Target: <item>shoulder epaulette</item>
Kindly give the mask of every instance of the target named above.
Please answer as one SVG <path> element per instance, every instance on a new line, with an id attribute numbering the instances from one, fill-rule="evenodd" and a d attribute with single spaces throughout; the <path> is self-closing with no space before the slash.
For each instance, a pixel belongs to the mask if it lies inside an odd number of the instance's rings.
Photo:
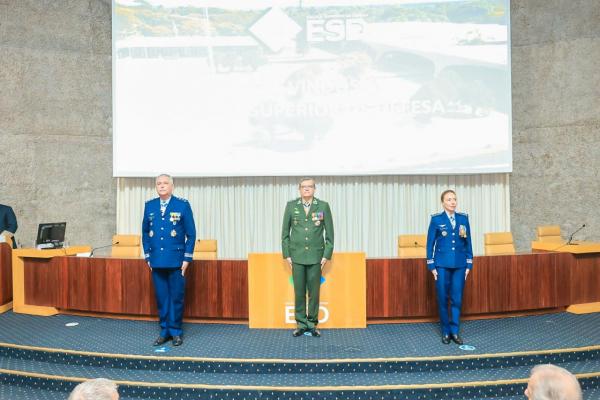
<path id="1" fill-rule="evenodd" d="M 468 214 L 463 212 L 456 212 L 456 214 L 463 215 L 463 216 L 467 216 L 468 218 Z"/>
<path id="2" fill-rule="evenodd" d="M 439 213 L 435 213 L 431 215 L 432 217 L 439 216 L 443 214 L 443 212 L 437 212 Z"/>

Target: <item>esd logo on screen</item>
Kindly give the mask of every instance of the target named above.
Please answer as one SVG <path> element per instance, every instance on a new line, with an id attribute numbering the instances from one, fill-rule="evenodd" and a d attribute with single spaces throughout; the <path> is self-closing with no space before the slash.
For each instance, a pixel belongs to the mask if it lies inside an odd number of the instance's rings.
<path id="1" fill-rule="evenodd" d="M 352 41 L 360 40 L 365 32 L 366 24 L 365 20 L 361 17 L 337 16 L 329 18 L 307 18 L 306 23 L 306 38 L 308 42 L 329 42 Z"/>

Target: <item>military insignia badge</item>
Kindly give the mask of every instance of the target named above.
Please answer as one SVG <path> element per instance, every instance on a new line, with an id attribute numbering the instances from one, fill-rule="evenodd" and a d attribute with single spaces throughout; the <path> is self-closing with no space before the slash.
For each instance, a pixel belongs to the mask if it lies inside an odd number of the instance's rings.
<path id="1" fill-rule="evenodd" d="M 154 236 L 154 234 L 153 230 L 150 230 L 149 232 L 149 236 L 152 237 Z"/>
<path id="2" fill-rule="evenodd" d="M 467 237 L 466 228 L 464 225 L 460 225 L 459 230 L 459 235 L 461 238 L 465 238 Z"/>
<path id="3" fill-rule="evenodd" d="M 315 226 L 319 226 L 321 222 L 319 221 L 321 220 L 316 220 L 315 222 Z"/>
<path id="4" fill-rule="evenodd" d="M 170 221 L 175 225 L 177 221 L 179 221 L 181 217 L 181 213 L 177 212 L 171 212 L 170 215 Z"/>
<path id="5" fill-rule="evenodd" d="M 177 235 L 177 233 L 175 229 L 174 228 L 171 232 L 171 236 L 174 237 L 178 236 Z"/>
<path id="6" fill-rule="evenodd" d="M 445 237 L 445 235 L 446 237 L 448 233 L 447 232 L 447 231 L 443 230 L 441 233 L 441 235 Z"/>

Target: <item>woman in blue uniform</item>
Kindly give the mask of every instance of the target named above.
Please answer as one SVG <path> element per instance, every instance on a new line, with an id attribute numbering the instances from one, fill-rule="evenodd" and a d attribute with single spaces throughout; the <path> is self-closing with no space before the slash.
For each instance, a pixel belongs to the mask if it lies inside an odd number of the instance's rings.
<path id="1" fill-rule="evenodd" d="M 472 261 L 473 254 L 472 250 L 470 226 L 467 214 L 456 212 L 457 200 L 456 193 L 452 190 L 445 190 L 441 195 L 441 200 L 444 211 L 431 216 L 427 238 L 427 267 L 432 273 L 436 282 L 436 288 L 442 336 L 442 343 L 449 344 L 451 340 L 458 344 L 464 343 L 459 334 L 460 316 L 464 285 L 466 279 L 473 266 Z M 448 313 L 448 300 L 450 304 L 450 313 Z"/>

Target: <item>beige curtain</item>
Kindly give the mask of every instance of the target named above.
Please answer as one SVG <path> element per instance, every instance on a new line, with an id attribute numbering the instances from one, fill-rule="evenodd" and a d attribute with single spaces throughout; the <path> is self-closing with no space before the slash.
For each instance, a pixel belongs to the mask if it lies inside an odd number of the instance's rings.
<path id="1" fill-rule="evenodd" d="M 440 194 L 446 187 L 457 191 L 459 210 L 469 213 L 475 254 L 483 254 L 483 233 L 510 230 L 509 189 L 508 174 L 481 174 L 464 176 L 373 176 L 351 177 L 317 177 L 317 197 L 329 202 L 333 213 L 335 228 L 335 251 L 364 251 L 369 258 L 397 256 L 397 238 L 399 234 L 426 234 L 430 214 L 441 211 Z M 281 220 L 286 201 L 298 197 L 298 177 L 228 177 L 224 178 L 175 178 L 175 195 L 189 200 L 194 212 L 198 239 L 217 239 L 219 258 L 246 258 L 249 252 L 280 252 Z M 140 234 L 144 202 L 156 196 L 153 178 L 119 178 L 117 194 L 117 234 Z"/>

